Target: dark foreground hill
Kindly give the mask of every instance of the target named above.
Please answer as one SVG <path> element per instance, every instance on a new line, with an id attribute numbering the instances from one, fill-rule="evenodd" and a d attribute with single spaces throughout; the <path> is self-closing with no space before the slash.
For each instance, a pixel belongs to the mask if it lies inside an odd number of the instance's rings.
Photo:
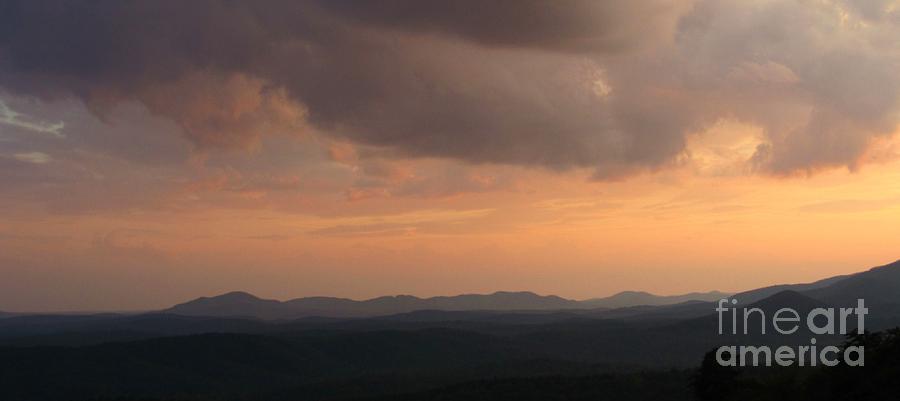
<path id="1" fill-rule="evenodd" d="M 686 401 L 694 399 L 689 387 L 684 384 L 690 380 L 690 373 L 686 371 L 670 371 L 646 372 L 581 376 L 563 376 L 555 375 L 542 377 L 512 378 L 472 381 L 420 392 L 360 399 L 359 401 L 528 401 L 566 400 L 571 401 L 622 400 L 653 400 Z"/>
<path id="2" fill-rule="evenodd" d="M 884 331 L 850 336 L 842 345 L 839 354 L 848 347 L 860 347 L 864 350 L 865 362 L 862 366 L 846 364 L 842 359 L 834 366 L 823 365 L 799 367 L 795 365 L 775 368 L 743 367 L 723 367 L 716 362 L 714 352 L 707 353 L 701 366 L 691 381 L 697 401 L 764 400 L 820 401 L 867 400 L 874 401 L 884 401 L 897 400 L 900 393 L 900 381 L 896 380 L 900 372 L 900 327 Z"/>
<path id="3" fill-rule="evenodd" d="M 292 333 L 261 335 L 237 334 L 210 334 L 161 338 L 77 347 L 0 347 L 0 400 L 45 400 L 90 399 L 99 395 L 162 398 L 178 396 L 194 399 L 258 400 L 281 399 L 328 400 L 360 398 L 430 390 L 458 383 L 498 378 L 558 376 L 575 377 L 630 369 L 632 359 L 649 362 L 659 357 L 660 348 L 633 355 L 629 351 L 642 343 L 664 337 L 663 329 L 648 336 L 633 337 L 628 343 L 614 343 L 614 339 L 626 339 L 621 329 L 608 331 L 609 327 L 582 322 L 568 324 L 528 327 L 503 335 L 450 329 L 333 331 L 314 330 Z M 694 366 L 705 345 L 688 354 L 678 350 Z M 582 386 L 585 382 L 564 380 L 548 383 L 547 390 L 566 383 Z M 624 391 L 635 386 L 628 379 L 605 379 L 622 384 Z M 587 386 L 585 390 L 594 395 L 600 388 Z"/>
<path id="4" fill-rule="evenodd" d="M 166 396 L 174 394 L 206 395 L 229 394 L 236 398 L 247 397 L 254 399 L 255 394 L 334 380 L 342 380 L 373 375 L 410 375 L 425 372 L 440 373 L 483 365 L 522 361 L 530 358 L 526 351 L 508 346 L 501 339 L 480 334 L 443 329 L 418 331 L 387 331 L 347 333 L 309 333 L 286 336 L 266 336 L 239 334 L 212 334 L 164 338 L 82 347 L 44 347 L 0 348 L 0 400 L 86 398 L 102 394 L 129 394 L 145 396 Z"/>

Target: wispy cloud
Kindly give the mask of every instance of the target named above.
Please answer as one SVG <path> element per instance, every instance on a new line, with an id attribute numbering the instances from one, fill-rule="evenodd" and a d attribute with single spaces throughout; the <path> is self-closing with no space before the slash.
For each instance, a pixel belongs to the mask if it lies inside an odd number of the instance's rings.
<path id="1" fill-rule="evenodd" d="M 41 152 L 26 152 L 22 153 L 17 153 L 13 155 L 13 158 L 20 161 L 28 163 L 37 164 L 45 164 L 51 161 L 52 159 L 48 154 Z"/>
<path id="2" fill-rule="evenodd" d="M 51 122 L 38 121 L 28 116 L 11 109 L 4 101 L 0 100 L 0 124 L 4 124 L 39 133 L 51 135 L 62 139 L 66 136 L 62 131 L 65 126 L 64 122 L 50 123 Z"/>
<path id="3" fill-rule="evenodd" d="M 885 198 L 881 199 L 849 199 L 835 200 L 809 204 L 799 207 L 799 211 L 817 213 L 849 213 L 868 212 L 897 207 L 900 203 L 900 198 Z"/>
<path id="4" fill-rule="evenodd" d="M 417 225 L 383 223 L 381 224 L 373 224 L 353 226 L 354 225 L 340 225 L 311 231 L 310 234 L 318 236 L 361 236 L 372 235 L 379 236 L 413 234 L 418 231 Z"/>
<path id="5" fill-rule="evenodd" d="M 350 218 L 346 219 L 339 219 L 332 224 L 307 232 L 315 236 L 348 236 L 371 235 L 408 235 L 423 232 L 438 232 L 446 228 L 485 217 L 492 213 L 496 209 L 474 209 L 472 210 L 428 210 L 388 216 Z"/>

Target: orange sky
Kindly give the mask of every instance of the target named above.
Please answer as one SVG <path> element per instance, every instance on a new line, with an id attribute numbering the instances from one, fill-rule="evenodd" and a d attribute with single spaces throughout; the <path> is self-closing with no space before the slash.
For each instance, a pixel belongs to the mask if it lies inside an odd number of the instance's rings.
<path id="1" fill-rule="evenodd" d="M 66 213 L 21 204 L 0 222 L 6 283 L 0 303 L 7 309 L 110 309 L 157 308 L 192 297 L 239 290 L 277 299 L 316 295 L 364 298 L 387 294 L 441 295 L 502 290 L 526 290 L 580 299 L 608 295 L 628 288 L 666 294 L 712 290 L 735 291 L 782 282 L 801 282 L 856 271 L 894 260 L 900 231 L 900 163 L 889 140 L 873 144 L 867 157 L 880 156 L 855 172 L 838 167 L 806 175 L 775 177 L 752 175 L 741 169 L 748 143 L 754 145 L 754 128 L 724 121 L 707 132 L 695 134 L 686 153 L 677 166 L 616 181 L 591 181 L 586 171 L 559 172 L 494 165 L 465 166 L 453 161 L 428 159 L 386 161 L 397 171 L 394 186 L 359 198 L 339 187 L 306 194 L 269 189 L 228 189 L 228 179 L 209 172 L 210 177 L 182 184 L 154 200 L 157 204 L 119 210 Z M 403 182 L 417 182 L 420 176 L 448 171 L 480 184 L 463 189 L 440 187 L 414 194 L 390 194 Z M 353 174 L 361 168 L 357 159 L 347 158 L 325 162 Z M 141 192 L 139 186 L 116 189 Z"/>
<path id="2" fill-rule="evenodd" d="M 225 2 L 87 3 L 59 8 L 26 1 L 0 13 L 0 219 L 0 311 L 156 309 L 197 297 L 238 290 L 278 299 L 317 295 L 363 298 L 395 294 L 427 296 L 520 289 L 584 300 L 633 289 L 665 294 L 715 290 L 738 291 L 776 283 L 801 282 L 858 271 L 900 259 L 900 5 L 897 1 L 791 0 L 652 0 L 629 2 L 473 2 L 474 13 L 455 2 Z"/>

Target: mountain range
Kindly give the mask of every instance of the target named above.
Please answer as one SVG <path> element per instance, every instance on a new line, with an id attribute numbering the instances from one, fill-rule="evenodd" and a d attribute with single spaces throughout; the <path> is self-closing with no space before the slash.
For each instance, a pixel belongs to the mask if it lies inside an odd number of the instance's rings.
<path id="1" fill-rule="evenodd" d="M 550 295 L 540 295 L 530 292 L 511 292 L 502 291 L 489 294 L 471 294 L 422 298 L 408 295 L 386 296 L 360 301 L 343 298 L 323 297 L 309 297 L 282 301 L 262 299 L 246 292 L 232 292 L 212 297 L 203 297 L 171 307 L 162 312 L 190 316 L 241 316 L 268 319 L 292 319 L 317 316 L 322 317 L 367 317 L 397 314 L 424 310 L 447 311 L 474 311 L 478 310 L 501 311 L 541 311 L 595 309 L 609 309 L 640 305 L 655 306 L 691 301 L 713 301 L 729 295 L 721 292 L 697 293 L 673 296 L 659 296 L 644 292 L 626 291 L 609 297 L 577 301 Z"/>
<path id="2" fill-rule="evenodd" d="M 366 317 L 388 315 L 423 310 L 463 311 L 468 310 L 546 310 L 575 309 L 579 308 L 578 302 L 555 296 L 542 296 L 528 292 L 498 292 L 487 295 L 475 294 L 422 298 L 406 295 L 386 296 L 360 301 L 342 298 L 324 297 L 311 297 L 294 299 L 282 302 L 274 300 L 262 299 L 245 292 L 233 292 L 213 297 L 203 297 L 172 307 L 162 312 L 192 316 L 249 316 L 266 319 L 292 319 L 317 316 L 324 317 Z"/>
<path id="3" fill-rule="evenodd" d="M 434 311 L 590 311 L 605 317 L 664 316 L 687 316 L 709 310 L 708 304 L 730 296 L 745 305 L 757 302 L 782 292 L 791 291 L 828 304 L 845 306 L 854 303 L 857 298 L 864 296 L 870 304 L 878 304 L 893 310 L 900 309 L 900 261 L 855 274 L 836 276 L 810 283 L 774 285 L 732 295 L 717 291 L 670 296 L 660 296 L 644 292 L 626 291 L 607 297 L 578 301 L 551 295 L 540 295 L 530 292 L 496 292 L 492 294 L 472 294 L 423 298 L 408 295 L 386 296 L 365 300 L 328 297 L 309 297 L 282 301 L 260 298 L 245 292 L 234 292 L 212 297 L 203 297 L 176 305 L 161 312 L 189 316 L 232 317 L 251 317 L 263 319 L 293 319 L 314 317 L 353 318 L 383 316 L 429 310 Z"/>
<path id="4" fill-rule="evenodd" d="M 238 292 L 186 302 L 160 312 L 44 315 L 19 314 L 0 318 L 0 399 L 7 400 L 202 400 L 217 399 L 254 400 L 307 400 L 436 399 L 459 384 L 464 391 L 486 391 L 504 383 L 505 378 L 525 378 L 515 386 L 549 380 L 544 387 L 505 398 L 461 395 L 455 399 L 554 399 L 553 394 L 602 394 L 611 399 L 689 399 L 689 395 L 668 397 L 687 388 L 694 367 L 699 366 L 705 354 L 723 344 L 778 345 L 808 345 L 814 336 L 820 346 L 841 344 L 844 335 L 814 335 L 804 326 L 791 336 L 759 331 L 761 315 L 748 322 L 749 334 L 718 334 L 717 299 L 722 293 L 690 294 L 680 297 L 658 297 L 643 293 L 628 292 L 604 299 L 581 301 L 521 292 L 427 298 L 405 296 L 377 298 L 365 301 L 320 297 L 280 302 Z M 900 326 L 900 261 L 859 273 L 825 279 L 812 283 L 771 286 L 730 296 L 740 300 L 738 308 L 760 308 L 769 319 L 777 310 L 788 306 L 803 314 L 817 307 L 854 306 L 857 298 L 864 298 L 869 309 L 865 327 L 873 332 Z M 670 383 L 665 392 L 634 398 L 634 391 L 657 387 L 660 380 Z M 628 372 L 649 369 L 663 376 L 641 377 Z M 607 383 L 590 391 L 571 388 L 589 383 Z M 612 373 L 624 375 L 610 383 L 596 376 Z"/>

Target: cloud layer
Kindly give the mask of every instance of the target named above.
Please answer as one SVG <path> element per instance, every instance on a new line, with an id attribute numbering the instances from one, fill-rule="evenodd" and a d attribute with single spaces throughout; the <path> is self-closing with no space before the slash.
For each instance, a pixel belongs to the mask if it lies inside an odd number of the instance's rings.
<path id="1" fill-rule="evenodd" d="M 300 135 L 311 130 L 407 156 L 445 157 L 476 163 L 501 163 L 562 169 L 574 167 L 595 168 L 597 178 L 616 178 L 641 170 L 662 168 L 684 158 L 689 136 L 728 118 L 760 127 L 764 135 L 747 164 L 760 172 L 788 173 L 841 165 L 855 167 L 871 140 L 896 132 L 900 105 L 900 8 L 896 2 L 656 0 L 634 2 L 472 1 L 287 1 L 241 2 L 204 0 L 123 2 L 7 1 L 0 4 L 0 88 L 46 100 L 77 97 L 101 117 L 120 102 L 137 101 L 153 113 L 173 120 L 197 149 L 252 147 L 261 135 Z"/>

